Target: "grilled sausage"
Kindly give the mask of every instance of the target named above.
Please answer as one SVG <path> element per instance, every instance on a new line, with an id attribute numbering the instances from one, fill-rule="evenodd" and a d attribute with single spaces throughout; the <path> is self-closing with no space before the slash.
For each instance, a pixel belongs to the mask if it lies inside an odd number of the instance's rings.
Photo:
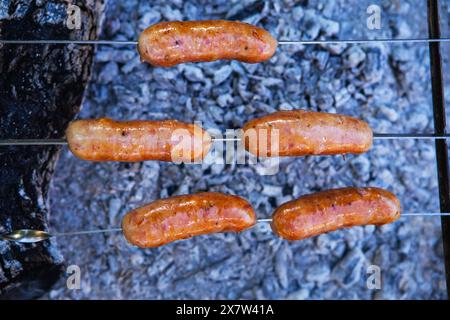
<path id="1" fill-rule="evenodd" d="M 239 232 L 253 226 L 256 222 L 255 214 L 250 204 L 245 200 L 236 196 L 213 192 L 205 192 L 192 195 L 183 195 L 155 201 L 147 205 L 129 212 L 123 219 L 122 226 L 125 237 L 131 244 L 144 248 L 160 246 L 177 240 L 189 238 L 198 235 L 221 232 Z"/>
<path id="2" fill-rule="evenodd" d="M 182 162 L 195 162 L 201 160 L 208 153 L 211 143 L 211 136 L 201 128 L 192 124 L 188 124 L 174 120 L 156 121 L 132 121 L 120 122 L 105 118 L 101 119 L 78 120 L 71 122 L 66 132 L 66 136 L 70 150 L 78 157 L 85 160 L 98 161 L 116 161 L 131 162 L 151 160 Z"/>
<path id="3" fill-rule="evenodd" d="M 372 144 L 372 130 L 366 122 L 347 116 L 327 113 L 313 112 L 302 110 L 295 110 L 291 111 L 281 111 L 247 122 L 244 126 L 243 131 L 246 149 L 253 154 L 262 157 L 281 156 L 327 155 L 352 153 L 356 154 L 363 153 L 369 150 Z"/>
<path id="4" fill-rule="evenodd" d="M 399 200 L 390 192 L 379 188 L 343 188 L 325 191 L 303 196 L 297 199 L 284 204 L 275 210 L 271 226 L 273 231 L 281 237 L 288 240 L 299 240 L 347 227 L 365 225 L 382 225 L 396 221 L 400 216 L 401 209 Z"/>
<path id="5" fill-rule="evenodd" d="M 234 60 L 250 63 L 262 62 L 271 58 L 274 54 L 277 47 L 277 41 L 265 30 L 249 24 L 240 22 L 219 20 L 207 20 L 209 21 L 164 22 L 158 23 L 144 30 L 138 38 L 138 50 L 142 60 L 148 62 L 154 66 L 169 67 L 182 63 L 191 62 L 207 62 L 221 59 Z"/>

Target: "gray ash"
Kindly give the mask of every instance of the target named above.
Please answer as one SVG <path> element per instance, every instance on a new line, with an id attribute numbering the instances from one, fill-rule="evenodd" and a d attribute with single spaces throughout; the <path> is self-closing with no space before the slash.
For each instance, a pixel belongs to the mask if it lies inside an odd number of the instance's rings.
<path id="1" fill-rule="evenodd" d="M 143 250 L 128 245 L 120 234 L 100 235 L 59 239 L 58 243 L 68 263 L 80 265 L 82 273 L 81 290 L 66 290 L 64 278 L 49 294 L 49 298 L 228 299 L 237 298 L 344 299 L 400 298 L 405 299 L 442 299 L 446 297 L 440 218 L 406 217 L 396 223 L 378 228 L 371 226 L 343 230 L 300 242 L 286 242 L 274 236 L 265 223 L 241 234 L 216 234 L 174 243 L 157 249 Z M 93 75 L 80 118 L 108 116 L 117 119 L 177 119 L 185 121 L 202 121 L 204 127 L 222 130 L 240 127 L 245 121 L 281 109 L 305 109 L 354 115 L 369 122 L 375 132 L 432 132 L 432 109 L 427 45 L 408 44 L 384 45 L 375 44 L 356 46 L 281 46 L 270 62 L 254 65 L 223 61 L 199 64 L 187 64 L 168 69 L 156 68 L 140 63 L 137 53 L 131 47 L 99 46 Z M 343 186 L 375 186 L 387 188 L 399 196 L 406 212 L 434 212 L 439 211 L 434 147 L 431 141 L 399 141 L 376 141 L 371 152 L 360 156 L 287 158 L 281 160 L 279 173 L 272 176 L 260 176 L 257 168 L 244 165 L 195 165 L 189 166 L 152 162 L 131 164 L 93 163 L 78 160 L 66 150 L 59 161 L 52 190 L 52 228 L 59 230 L 77 230 L 117 226 L 126 211 L 161 197 L 207 190 L 235 193 L 249 200 L 261 218 L 268 217 L 277 205 L 309 192 Z M 265 27 L 279 39 L 359 38 L 421 37 L 426 33 L 426 3 L 422 1 L 383 2 L 383 23 L 381 31 L 369 31 L 365 26 L 365 10 L 372 1 L 317 1 L 311 2 L 287 0 L 261 1 L 224 0 L 206 1 L 110 1 L 101 39 L 135 40 L 140 30 L 152 23 L 165 20 L 223 19 L 233 17 Z M 382 272 L 382 290 L 369 290 L 366 285 L 368 265 L 379 265 Z"/>

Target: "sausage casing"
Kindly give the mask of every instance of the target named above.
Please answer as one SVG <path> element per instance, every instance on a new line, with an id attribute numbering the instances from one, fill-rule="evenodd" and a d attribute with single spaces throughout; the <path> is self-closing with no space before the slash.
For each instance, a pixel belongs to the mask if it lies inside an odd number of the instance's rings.
<path id="1" fill-rule="evenodd" d="M 132 244 L 143 248 L 160 246 L 178 240 L 204 234 L 230 231 L 239 232 L 253 226 L 256 222 L 255 214 L 250 204 L 245 200 L 236 196 L 213 192 L 205 192 L 192 195 L 175 196 L 170 198 L 158 200 L 140 208 L 134 210 L 125 215 L 122 222 L 122 227 L 126 240 Z"/>
<path id="2" fill-rule="evenodd" d="M 203 21 L 187 21 L 165 22 L 158 23 L 144 30 L 138 38 L 138 50 L 142 60 L 155 66 L 170 67 L 181 63 L 192 62 L 207 62 L 221 59 L 234 60 L 250 63 L 262 62 L 272 57 L 277 47 L 277 41 L 264 29 L 242 22 L 219 20 L 207 20 Z"/>
<path id="3" fill-rule="evenodd" d="M 303 196 L 295 200 L 288 202 L 276 209 L 272 217 L 272 230 L 281 237 L 288 240 L 299 240 L 347 227 L 365 225 L 382 225 L 396 221 L 400 216 L 401 209 L 399 200 L 389 191 L 378 188 L 343 188 L 325 191 Z"/>
<path id="4" fill-rule="evenodd" d="M 349 116 L 334 114 L 301 110 L 294 110 L 290 111 L 281 111 L 247 122 L 243 128 L 246 149 L 253 154 L 259 156 L 292 156 L 344 154 L 351 153 L 357 154 L 366 152 L 372 147 L 372 130 L 366 122 Z M 278 135 L 273 135 L 277 129 Z"/>
<path id="5" fill-rule="evenodd" d="M 131 162 L 151 160 L 182 162 L 195 162 L 201 160 L 208 152 L 211 145 L 211 137 L 207 132 L 198 126 L 173 120 L 155 121 L 130 121 L 120 122 L 105 118 L 100 119 L 77 120 L 70 123 L 66 132 L 66 136 L 70 150 L 78 157 L 85 160 L 98 161 L 116 161 Z"/>

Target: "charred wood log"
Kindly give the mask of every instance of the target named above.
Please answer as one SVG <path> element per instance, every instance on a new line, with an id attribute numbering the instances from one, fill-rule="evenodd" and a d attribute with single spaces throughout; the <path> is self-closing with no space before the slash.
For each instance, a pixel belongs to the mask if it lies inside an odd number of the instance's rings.
<path id="1" fill-rule="evenodd" d="M 0 45 L 0 139 L 11 138 L 62 138 L 68 123 L 79 111 L 84 89 L 89 78 L 94 47 L 86 45 Z M 18 147 L 0 147 L 0 233 L 26 228 L 31 229 L 47 230 L 48 206 L 48 189 L 60 148 L 49 146 L 22 146 Z M 0 0 L 0 39 L 96 39 L 104 7 L 104 1 L 100 0 L 45 1 L 37 0 Z M 59 277 L 63 269 L 63 258 L 58 252 L 54 239 L 40 243 L 24 245 L 0 240 L 0 298 L 34 298 L 44 293 Z"/>

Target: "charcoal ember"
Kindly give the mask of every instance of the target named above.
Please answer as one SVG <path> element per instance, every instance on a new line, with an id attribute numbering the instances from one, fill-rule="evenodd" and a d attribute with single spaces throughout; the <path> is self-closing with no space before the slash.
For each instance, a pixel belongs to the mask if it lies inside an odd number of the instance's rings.
<path id="1" fill-rule="evenodd" d="M 292 258 L 292 252 L 288 246 L 286 246 L 286 249 L 280 250 L 277 253 L 275 257 L 274 266 L 277 277 L 280 284 L 282 288 L 287 288 L 289 283 L 288 268 L 290 264 L 290 262 Z"/>
<path id="2" fill-rule="evenodd" d="M 67 124 L 79 111 L 84 89 L 89 77 L 93 54 L 93 46 L 59 45 L 2 45 L 0 51 L 0 139 L 13 138 L 62 138 Z M 60 148 L 52 146 L 39 146 L 23 147 L 0 147 L 0 233 L 6 233 L 16 229 L 31 229 L 48 230 L 48 189 Z M 80 28 L 75 24 L 67 24 L 70 20 L 68 3 L 61 1 L 27 1 L 12 0 L 0 2 L 0 38 L 5 39 L 95 39 L 98 32 L 105 1 L 70 1 L 79 8 Z M 63 269 L 63 258 L 59 253 L 54 240 L 25 245 L 0 240 L 0 298 L 33 298 L 42 295 L 59 277 Z"/>
<path id="3" fill-rule="evenodd" d="M 318 262 L 317 264 L 313 264 L 312 266 L 307 269 L 305 277 L 308 281 L 313 282 L 317 282 L 319 286 L 320 285 L 330 280 L 330 268 L 328 265 L 321 263 L 323 262 Z"/>
<path id="4" fill-rule="evenodd" d="M 317 38 L 320 32 L 321 26 L 319 22 L 318 21 L 317 16 L 314 10 L 309 9 L 305 11 L 305 16 L 303 22 L 303 26 L 305 30 L 305 34 L 308 38 L 312 40 Z"/>
<path id="5" fill-rule="evenodd" d="M 359 281 L 365 261 L 365 257 L 363 253 L 358 249 L 354 249 L 346 254 L 344 258 L 340 261 L 337 264 L 333 269 L 331 275 L 341 286 L 345 287 L 349 287 L 353 285 Z"/>
<path id="6" fill-rule="evenodd" d="M 351 47 L 344 55 L 346 67 L 347 66 L 350 68 L 354 68 L 356 67 L 366 59 L 366 53 L 359 47 Z"/>
<path id="7" fill-rule="evenodd" d="M 240 1 L 229 10 L 226 16 L 227 19 L 234 20 L 243 20 L 248 17 L 252 15 L 256 12 L 260 12 L 263 10 L 264 6 L 264 2 L 260 1 L 251 0 L 248 0 L 244 1 Z"/>
<path id="8" fill-rule="evenodd" d="M 383 74 L 382 70 L 387 63 L 387 55 L 383 46 L 372 46 L 369 50 L 368 48 L 367 56 L 364 67 L 363 72 L 364 79 L 368 83 L 376 83 L 382 80 Z"/>

